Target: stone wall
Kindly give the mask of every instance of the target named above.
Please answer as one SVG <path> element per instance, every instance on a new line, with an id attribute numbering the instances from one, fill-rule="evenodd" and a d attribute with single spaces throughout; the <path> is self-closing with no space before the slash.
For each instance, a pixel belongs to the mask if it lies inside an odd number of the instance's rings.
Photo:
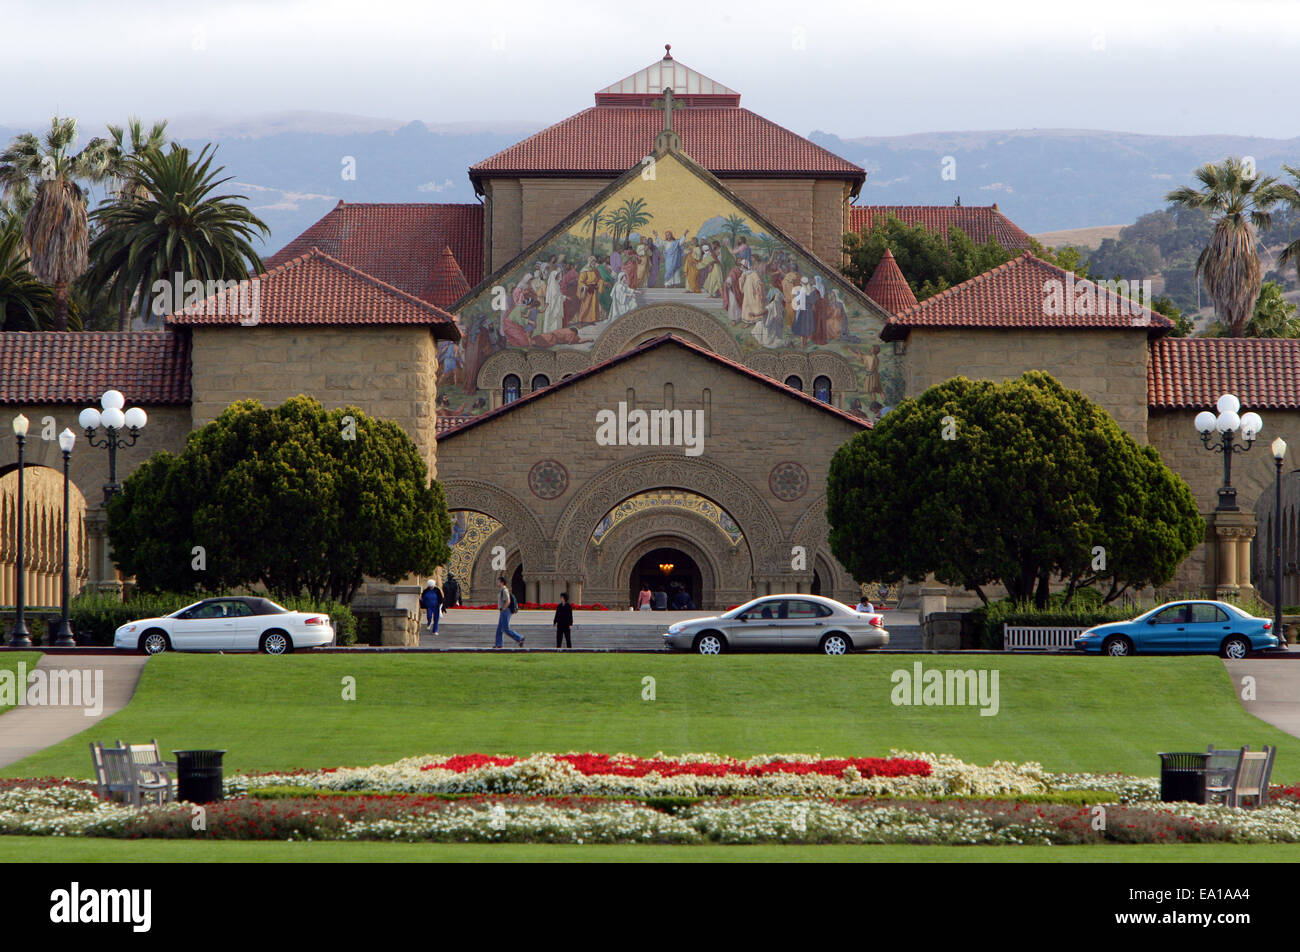
<path id="1" fill-rule="evenodd" d="M 271 407 L 299 394 L 313 396 L 329 409 L 352 405 L 373 416 L 394 421 L 402 426 L 418 447 L 432 475 L 436 475 L 435 420 L 437 361 L 436 342 L 428 326 L 375 325 L 337 327 L 272 327 L 194 328 L 192 352 L 193 376 L 192 423 L 195 428 L 215 419 L 231 402 L 252 397 Z"/>
<path id="2" fill-rule="evenodd" d="M 1001 381 L 1019 376 L 1030 369 L 1048 372 L 1068 388 L 1080 390 L 1107 410 L 1139 443 L 1147 443 L 1146 409 L 1148 352 L 1146 330 L 1043 330 L 955 328 L 957 329 L 912 329 L 906 342 L 905 393 L 910 397 L 955 376 Z"/>

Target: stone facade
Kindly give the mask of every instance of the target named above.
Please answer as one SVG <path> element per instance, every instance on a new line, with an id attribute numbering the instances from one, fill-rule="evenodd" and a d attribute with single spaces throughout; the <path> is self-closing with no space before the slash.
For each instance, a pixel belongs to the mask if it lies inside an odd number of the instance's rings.
<path id="1" fill-rule="evenodd" d="M 1107 410 L 1138 443 L 1147 443 L 1147 330 L 1121 330 L 1041 330 L 981 328 L 940 329 L 912 328 L 906 342 L 905 393 L 912 398 L 932 386 L 956 376 L 1002 382 L 1032 370 L 1046 371 L 1068 388 L 1080 390 Z"/>
<path id="2" fill-rule="evenodd" d="M 606 599 L 615 606 L 626 600 L 626 573 L 637 556 L 656 544 L 681 549 L 696 560 L 711 587 L 701 608 L 727 607 L 759 593 L 810 590 L 816 568 L 825 594 L 856 600 L 857 587 L 828 552 L 824 519 L 826 478 L 832 453 L 862 428 L 853 420 L 761 382 L 669 339 L 513 408 L 444 435 L 439 444 L 440 473 L 450 508 L 481 512 L 503 523 L 499 541 L 509 541 L 511 565 L 522 565 L 529 600 L 549 602 L 566 589 L 575 602 Z M 630 409 L 701 411 L 704 428 L 702 453 L 688 456 L 681 446 L 600 445 L 597 441 L 597 411 L 616 410 L 621 401 Z M 736 547 L 718 530 L 675 508 L 626 521 L 595 544 L 592 531 L 613 507 L 636 494 L 666 488 L 696 493 L 720 505 L 737 523 L 744 538 Z M 549 474 L 550 483 L 538 485 L 539 466 Z"/>
<path id="3" fill-rule="evenodd" d="M 196 327 L 192 332 L 193 391 L 192 424 L 196 428 L 214 420 L 232 401 L 255 398 L 272 407 L 298 394 L 313 396 L 328 408 L 355 406 L 370 415 L 399 423 L 416 444 L 432 475 L 436 475 L 436 414 L 437 342 L 427 325 L 371 325 L 339 327 Z"/>

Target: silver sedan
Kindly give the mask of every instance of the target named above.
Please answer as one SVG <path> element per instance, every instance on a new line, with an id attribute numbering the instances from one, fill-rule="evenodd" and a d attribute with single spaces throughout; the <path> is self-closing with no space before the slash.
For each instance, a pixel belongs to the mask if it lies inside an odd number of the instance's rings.
<path id="1" fill-rule="evenodd" d="M 663 636 L 665 646 L 672 649 L 695 651 L 701 654 L 717 654 L 731 650 L 819 650 L 826 654 L 837 655 L 861 648 L 877 648 L 888 644 L 889 637 L 880 614 L 858 612 L 835 600 L 814 595 L 790 594 L 766 596 L 749 602 L 720 615 L 689 620 L 672 625 Z"/>

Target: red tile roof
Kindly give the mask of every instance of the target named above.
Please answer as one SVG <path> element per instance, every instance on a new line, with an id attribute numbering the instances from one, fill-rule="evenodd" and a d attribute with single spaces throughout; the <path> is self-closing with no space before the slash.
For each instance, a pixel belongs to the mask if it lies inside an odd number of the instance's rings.
<path id="1" fill-rule="evenodd" d="M 886 248 L 884 253 L 865 289 L 865 293 L 891 314 L 897 315 L 918 303 L 916 298 L 890 250 Z"/>
<path id="2" fill-rule="evenodd" d="M 483 259 L 483 207 L 478 204 L 411 204 L 340 203 L 267 261 L 268 270 L 306 253 L 313 246 L 350 266 L 439 307 L 449 306 L 456 298 L 445 298 L 435 272 L 445 248 L 450 248 L 466 282 L 472 287 L 482 279 Z"/>
<path id="3" fill-rule="evenodd" d="M 0 403 L 23 404 L 97 403 L 104 391 L 115 388 L 124 394 L 128 405 L 182 405 L 190 403 L 190 349 L 187 335 L 168 332 L 0 332 Z"/>
<path id="4" fill-rule="evenodd" d="M 1031 246 L 1031 236 L 1000 212 L 995 204 L 990 206 L 902 206 L 880 205 L 851 206 L 849 210 L 849 223 L 851 232 L 857 232 L 892 214 L 908 226 L 921 225 L 947 239 L 949 228 L 953 226 L 960 228 L 977 244 L 982 244 L 992 238 L 1007 249 L 1028 250 Z"/>
<path id="5" fill-rule="evenodd" d="M 433 295 L 441 306 L 445 307 L 453 303 L 470 291 L 471 287 L 450 248 L 446 247 L 434 267 L 431 286 Z"/>
<path id="6" fill-rule="evenodd" d="M 886 340 L 902 340 L 912 327 L 965 327 L 1063 329 L 1147 328 L 1150 337 L 1165 333 L 1172 325 L 1168 319 L 1145 308 L 1141 308 L 1101 286 L 1076 278 L 1073 274 L 1026 253 L 929 298 L 888 321 L 880 336 Z M 1081 287 L 1095 297 L 1095 308 L 1084 304 L 1092 313 L 1081 313 L 1076 290 Z"/>
<path id="7" fill-rule="evenodd" d="M 564 388 L 630 360 L 639 355 L 662 346 L 677 346 L 703 357 L 717 365 L 740 374 L 826 412 L 842 418 L 862 428 L 871 428 L 871 422 L 840 409 L 836 408 L 745 365 L 721 356 L 675 335 L 668 333 L 644 342 L 614 357 L 588 367 L 546 387 L 531 392 L 510 403 L 475 417 L 464 423 L 437 434 L 438 442 L 450 438 L 471 428 L 517 409 L 533 400 L 542 399 Z"/>
<path id="8" fill-rule="evenodd" d="M 663 110 L 651 107 L 594 106 L 553 125 L 469 168 L 476 190 L 484 177 L 501 174 L 539 174 L 617 177 L 638 164 L 653 151 L 654 140 L 665 124 Z M 866 171 L 806 139 L 746 109 L 737 107 L 687 107 L 673 113 L 673 128 L 680 136 L 683 150 L 699 164 L 721 178 L 795 174 L 864 180 Z"/>
<path id="9" fill-rule="evenodd" d="M 1148 373 L 1148 406 L 1153 409 L 1212 409 L 1221 394 L 1235 394 L 1247 410 L 1280 409 L 1300 409 L 1300 339 L 1224 338 L 1165 338 L 1151 343 Z"/>
<path id="10" fill-rule="evenodd" d="M 459 337 L 452 314 L 350 266 L 313 247 L 308 252 L 233 288 L 166 317 L 167 323 L 182 325 L 335 325 L 432 324 L 439 337 Z"/>

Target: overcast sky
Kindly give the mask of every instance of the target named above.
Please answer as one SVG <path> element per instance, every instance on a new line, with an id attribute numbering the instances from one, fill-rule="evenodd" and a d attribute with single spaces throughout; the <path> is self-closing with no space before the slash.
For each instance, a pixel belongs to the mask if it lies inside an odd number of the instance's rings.
<path id="1" fill-rule="evenodd" d="M 517 120 L 548 124 L 591 105 L 593 91 L 649 64 L 672 42 L 675 59 L 741 92 L 743 105 L 804 135 L 817 128 L 846 137 L 973 129 L 1088 128 L 1172 134 L 1227 133 L 1287 138 L 1300 135 L 1294 90 L 1300 37 L 1300 0 L 1083 0 L 1072 5 L 1044 0 L 713 2 L 709 0 L 520 3 L 485 0 L 323 0 L 243 2 L 177 0 L 4 0 L 0 72 L 0 126 L 42 125 L 56 112 L 96 126 L 137 113 L 148 119 L 211 113 L 234 119 L 301 109 L 430 122 Z"/>

